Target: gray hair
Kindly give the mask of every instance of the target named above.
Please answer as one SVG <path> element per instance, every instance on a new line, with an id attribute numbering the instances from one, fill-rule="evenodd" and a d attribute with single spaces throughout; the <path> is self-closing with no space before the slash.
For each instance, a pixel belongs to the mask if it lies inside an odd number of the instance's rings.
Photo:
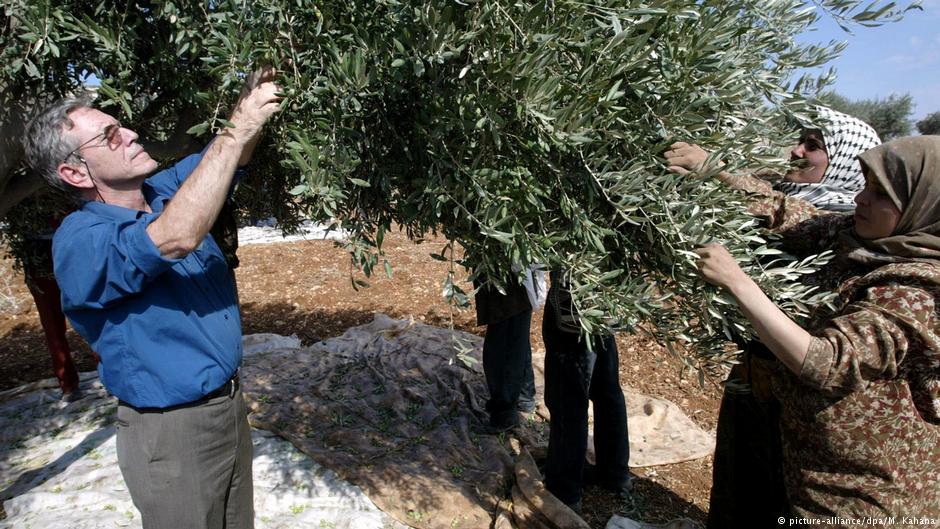
<path id="1" fill-rule="evenodd" d="M 75 192 L 74 188 L 62 181 L 58 173 L 58 167 L 74 149 L 78 148 L 78 140 L 64 133 L 75 126 L 69 115 L 75 109 L 92 107 L 92 97 L 85 92 L 76 95 L 63 98 L 51 103 L 34 116 L 27 125 L 24 137 L 24 149 L 28 164 L 53 187 L 68 192 Z"/>

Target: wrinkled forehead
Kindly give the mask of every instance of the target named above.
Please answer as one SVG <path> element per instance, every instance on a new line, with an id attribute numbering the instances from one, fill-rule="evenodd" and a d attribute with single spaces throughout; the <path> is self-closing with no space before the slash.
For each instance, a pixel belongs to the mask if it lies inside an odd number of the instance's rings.
<path id="1" fill-rule="evenodd" d="M 72 135 L 80 138 L 93 135 L 100 134 L 107 126 L 118 122 L 114 118 L 105 113 L 93 108 L 85 107 L 78 107 L 68 113 L 68 119 L 63 125 L 63 129 Z"/>

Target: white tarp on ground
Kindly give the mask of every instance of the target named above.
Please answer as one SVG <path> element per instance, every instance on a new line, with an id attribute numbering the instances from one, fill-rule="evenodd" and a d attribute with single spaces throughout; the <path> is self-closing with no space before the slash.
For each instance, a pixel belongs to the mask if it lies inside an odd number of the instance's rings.
<path id="1" fill-rule="evenodd" d="M 0 529 L 61 527 L 80 529 L 127 527 L 140 527 L 139 515 L 132 504 L 117 465 L 113 418 L 117 403 L 105 393 L 93 372 L 83 374 L 84 399 L 69 403 L 58 400 L 59 390 L 51 379 L 0 393 L 0 496 L 8 518 L 0 522 Z M 255 430 L 253 434 L 256 525 L 258 529 L 317 527 L 356 529 L 406 527 L 378 510 L 362 490 L 342 480 L 285 441 L 265 431 Z M 386 360 L 395 352 L 411 356 L 417 342 L 452 343 L 438 335 L 445 330 L 380 316 L 371 324 L 351 329 L 343 336 L 304 349 L 297 338 L 266 334 L 245 336 L 245 384 L 257 378 L 251 371 L 265 365 L 258 373 L 296 372 L 304 355 L 317 348 L 330 350 L 328 357 L 341 358 L 378 346 Z M 714 441 L 689 421 L 674 405 L 627 391 L 632 449 L 647 463 L 686 459 Z M 655 526 L 615 517 L 607 529 L 651 528 Z M 701 444 L 690 451 L 687 445 L 701 436 Z M 314 363 L 304 364 L 302 372 L 310 371 Z M 678 521 L 668 529 L 687 527 Z M 279 396 L 267 394 L 266 404 Z M 279 361 L 286 354 L 292 361 Z M 443 369 L 433 370 L 439 376 Z"/>
<path id="2" fill-rule="evenodd" d="M 377 314 L 371 323 L 347 329 L 344 335 L 299 348 L 284 344 L 276 352 L 245 360 L 242 373 L 253 424 L 278 432 L 307 454 L 363 488 L 377 505 L 400 521 L 424 529 L 446 529 L 452 527 L 485 527 L 504 498 L 505 484 L 515 470 L 517 485 L 520 477 L 519 455 L 496 436 L 484 434 L 486 389 L 481 364 L 481 339 L 473 335 Z M 714 444 L 713 436 L 701 429 L 674 404 L 627 390 L 631 459 L 631 466 L 668 464 L 709 455 Z M 504 527 L 535 529 L 543 519 L 549 527 L 587 527 L 554 498 L 545 495 L 534 461 L 522 471 L 526 484 L 513 494 L 512 521 Z M 544 448 L 545 436 L 536 434 L 537 425 L 528 421 L 515 434 L 529 448 Z M 455 339 L 469 348 L 465 353 L 476 362 L 466 366 L 456 361 Z M 542 372 L 543 354 L 534 354 L 535 370 Z M 524 495 L 528 501 L 525 514 L 518 511 Z M 547 417 L 547 410 L 540 406 L 539 414 Z"/>
<path id="3" fill-rule="evenodd" d="M 614 515 L 606 524 L 605 529 L 698 529 L 701 525 L 689 519 L 679 519 L 663 524 L 652 524 L 639 522 L 626 518 Z"/>
<path id="4" fill-rule="evenodd" d="M 274 226 L 251 226 L 238 228 L 238 241 L 240 246 L 254 244 L 288 242 L 303 240 L 342 240 L 346 238 L 346 233 L 343 229 L 330 230 L 328 226 L 307 220 L 300 227 L 298 233 L 285 236 L 281 230 Z"/>
<path id="5" fill-rule="evenodd" d="M 140 517 L 129 496 L 117 465 L 114 418 L 116 401 L 108 396 L 92 372 L 83 376 L 84 399 L 69 403 L 58 400 L 59 391 L 53 379 L 0 393 L 0 492 L 7 518 L 0 522 L 0 528 L 21 529 L 59 528 L 76 529 L 141 528 Z M 360 489 L 343 481 L 283 440 L 263 430 L 253 430 L 254 456 L 254 489 L 257 529 L 319 528 L 356 529 L 403 527 L 376 508 Z M 301 345 L 296 338 L 247 336 L 246 351 L 261 352 L 264 342 L 276 347 Z"/>

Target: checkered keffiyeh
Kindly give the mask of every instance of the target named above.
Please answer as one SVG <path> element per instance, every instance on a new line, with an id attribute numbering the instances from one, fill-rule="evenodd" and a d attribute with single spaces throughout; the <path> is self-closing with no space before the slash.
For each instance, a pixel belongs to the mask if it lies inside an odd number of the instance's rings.
<path id="1" fill-rule="evenodd" d="M 882 143 L 876 131 L 866 123 L 858 119 L 819 105 L 817 109 L 819 116 L 819 123 L 829 160 L 829 164 L 820 182 L 812 184 L 806 183 L 780 182 L 774 188 L 788 195 L 808 201 L 818 208 L 832 211 L 849 212 L 855 209 L 854 197 L 864 188 L 865 180 L 856 156 Z"/>

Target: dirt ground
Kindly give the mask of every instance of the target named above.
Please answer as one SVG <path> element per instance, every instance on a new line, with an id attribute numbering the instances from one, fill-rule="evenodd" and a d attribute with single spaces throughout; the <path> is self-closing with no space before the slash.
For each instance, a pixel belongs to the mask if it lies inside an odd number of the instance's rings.
<path id="1" fill-rule="evenodd" d="M 440 251 L 444 240 L 429 240 L 417 245 L 398 233 L 386 236 L 386 250 L 394 271 L 391 280 L 384 276 L 370 278 L 370 288 L 352 289 L 348 254 L 328 240 L 243 246 L 238 252 L 241 262 L 237 273 L 245 333 L 269 332 L 287 335 L 296 334 L 306 345 L 343 333 L 347 328 L 371 321 L 376 311 L 395 317 L 413 316 L 418 321 L 445 327 L 450 324 L 452 313 L 441 296 L 441 284 L 449 265 L 431 259 L 427 254 Z M 633 499 L 624 501 L 592 488 L 585 491 L 584 517 L 592 527 L 601 529 L 613 513 L 650 522 L 662 522 L 682 516 L 704 523 L 708 506 L 712 461 L 710 457 L 690 462 L 639 469 Z M 680 406 L 695 422 L 707 430 L 714 431 L 721 392 L 715 383 L 700 387 L 695 373 L 680 374 L 677 364 L 662 347 L 643 337 L 622 335 L 617 338 L 620 355 L 620 374 L 622 383 L 648 395 L 670 400 Z M 1 260 L 0 271 L 0 390 L 52 376 L 49 359 L 37 314 L 21 276 L 12 273 L 10 260 Z M 94 369 L 88 345 L 70 329 L 68 334 L 80 372 Z M 453 313 L 453 324 L 462 330 L 482 335 L 484 328 L 476 326 L 473 310 Z M 540 329 L 541 313 L 533 317 L 532 338 L 533 351 L 544 351 Z"/>

